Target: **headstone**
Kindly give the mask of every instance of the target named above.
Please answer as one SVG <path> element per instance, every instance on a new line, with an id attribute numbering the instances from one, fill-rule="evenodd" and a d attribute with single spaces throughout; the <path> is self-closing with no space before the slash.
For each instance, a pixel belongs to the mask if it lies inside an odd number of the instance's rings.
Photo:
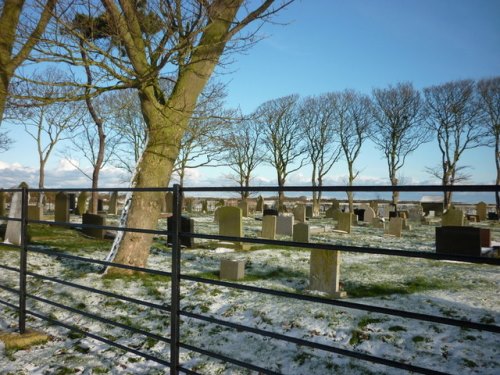
<path id="1" fill-rule="evenodd" d="M 442 220 L 441 225 L 444 226 L 463 226 L 464 224 L 464 215 L 461 209 L 449 208 L 442 216 Z"/>
<path id="2" fill-rule="evenodd" d="M 103 199 L 98 199 L 97 202 L 97 210 L 98 212 L 102 212 L 104 211 L 103 206 Z M 69 205 L 68 206 L 69 208 Z"/>
<path id="3" fill-rule="evenodd" d="M 28 205 L 28 220 L 42 220 L 43 214 L 43 209 L 41 206 L 37 205 Z"/>
<path id="4" fill-rule="evenodd" d="M 340 298 L 346 296 L 345 292 L 340 290 L 340 251 L 322 250 L 311 250 L 310 263 L 310 284 L 309 289 L 326 293 L 333 298 Z"/>
<path id="5" fill-rule="evenodd" d="M 217 223 L 219 222 L 219 211 L 220 207 L 217 207 L 214 212 L 214 222 Z"/>
<path id="6" fill-rule="evenodd" d="M 476 206 L 476 213 L 479 217 L 479 220 L 482 221 L 486 220 L 487 216 L 487 205 L 486 203 L 481 201 L 482 202 L 477 203 Z"/>
<path id="7" fill-rule="evenodd" d="M 325 212 L 325 217 L 328 218 L 334 218 L 336 214 L 336 210 L 337 211 L 339 210 L 337 209 L 332 206 L 330 206 Z"/>
<path id="8" fill-rule="evenodd" d="M 112 215 L 117 215 L 117 203 L 118 193 L 119 192 L 115 191 L 110 194 L 110 195 L 108 207 L 108 213 Z"/>
<path id="9" fill-rule="evenodd" d="M 388 230 L 388 234 L 393 236 L 400 237 L 401 237 L 402 230 L 403 226 L 403 219 L 400 217 L 391 217 L 389 221 Z"/>
<path id="10" fill-rule="evenodd" d="M 267 208 L 263 210 L 263 216 L 274 215 L 272 216 L 277 216 L 279 215 L 278 210 L 270 208 Z"/>
<path id="11" fill-rule="evenodd" d="M 369 205 L 376 214 L 378 211 L 378 201 L 375 201 L 373 200 L 369 202 Z"/>
<path id="12" fill-rule="evenodd" d="M 218 211 L 219 235 L 224 236 L 243 237 L 242 214 L 242 210 L 237 207 L 224 206 L 219 208 Z"/>
<path id="13" fill-rule="evenodd" d="M 223 207 L 225 206 L 225 202 L 224 199 L 218 199 L 220 200 L 216 203 L 216 207 Z"/>
<path id="14" fill-rule="evenodd" d="M 274 240 L 275 238 L 276 232 L 276 228 L 277 216 L 271 215 L 265 215 L 267 216 L 263 216 L 262 223 L 262 232 L 261 234 L 262 238 L 270 239 Z"/>
<path id="15" fill-rule="evenodd" d="M 76 204 L 76 194 L 74 193 L 68 193 L 69 207 L 70 213 L 74 213 L 75 212 Z"/>
<path id="16" fill-rule="evenodd" d="M 86 213 L 87 211 L 87 200 L 89 195 L 88 192 L 84 191 L 79 194 L 77 202 L 77 208 L 78 212 L 77 213 L 78 215 L 82 215 Z"/>
<path id="17" fill-rule="evenodd" d="M 385 219 L 376 217 L 372 219 L 371 226 L 374 228 L 385 229 Z"/>
<path id="18" fill-rule="evenodd" d="M 206 199 L 202 201 L 202 213 L 208 213 L 208 202 Z"/>
<path id="19" fill-rule="evenodd" d="M 302 222 L 303 224 L 306 220 L 306 216 L 305 207 L 304 205 L 296 205 L 298 206 L 294 207 L 293 212 L 294 219 L 298 222 Z"/>
<path id="20" fill-rule="evenodd" d="M 489 235 L 489 229 L 473 227 L 451 226 L 444 227 L 436 227 L 436 252 L 438 253 L 469 256 L 481 256 L 481 248 L 483 244 L 487 244 Z"/>
<path id="21" fill-rule="evenodd" d="M 331 208 L 335 209 L 340 210 L 340 204 L 338 200 L 337 199 L 333 199 L 332 202 Z"/>
<path id="22" fill-rule="evenodd" d="M 358 221 L 364 221 L 364 217 L 365 209 L 356 208 L 355 210 L 354 208 L 354 213 L 357 217 Z"/>
<path id="23" fill-rule="evenodd" d="M 257 199 L 256 211 L 261 212 L 263 211 L 264 201 L 262 196 L 259 196 Z"/>
<path id="24" fill-rule="evenodd" d="M 5 235 L 4 242 L 13 244 L 14 245 L 21 245 L 21 233 L 22 223 L 19 221 L 15 221 L 9 220 L 7 223 Z M 15 192 L 12 194 L 9 212 L 8 216 L 11 218 L 21 218 L 22 214 L 22 192 Z M 28 187 L 28 185 L 24 182 L 19 185 L 19 188 Z M 29 202 L 29 195 L 28 200 Z"/>
<path id="25" fill-rule="evenodd" d="M 363 221 L 368 223 L 372 223 L 373 219 L 377 216 L 374 210 L 374 209 L 369 206 L 365 206 L 364 208 L 364 210 L 365 208 Z"/>
<path id="26" fill-rule="evenodd" d="M 235 280 L 240 280 L 244 278 L 245 262 L 244 260 L 237 260 L 221 259 L 220 264 L 220 279 Z"/>
<path id="27" fill-rule="evenodd" d="M 56 194 L 55 201 L 55 213 L 54 220 L 57 222 L 61 222 L 66 223 L 70 221 L 69 208 L 69 198 L 67 194 L 63 192 L 58 192 L 60 193 Z"/>
<path id="28" fill-rule="evenodd" d="M 352 219 L 353 215 L 352 213 L 348 213 L 340 212 L 338 218 L 338 222 L 336 228 L 337 230 L 342 231 L 347 233 L 351 233 Z"/>
<path id="29" fill-rule="evenodd" d="M 499 215 L 495 212 L 488 212 L 487 215 L 488 220 L 499 220 Z"/>
<path id="30" fill-rule="evenodd" d="M 243 200 L 238 203 L 238 207 L 242 210 L 242 216 L 244 217 L 248 217 L 249 210 L 248 201 L 244 200 Z"/>
<path id="31" fill-rule="evenodd" d="M 173 211 L 173 193 L 169 191 L 165 195 L 165 212 L 170 213 L 174 212 Z"/>
<path id="32" fill-rule="evenodd" d="M 185 198 L 184 200 L 185 206 L 185 210 L 189 213 L 191 213 L 193 210 L 193 198 Z"/>
<path id="33" fill-rule="evenodd" d="M 104 216 L 95 214 L 86 213 L 82 215 L 82 224 L 87 225 L 93 225 L 106 226 L 106 220 Z M 106 231 L 105 229 L 95 228 L 87 228 L 83 227 L 82 230 L 83 233 L 91 237 L 99 239 L 103 239 Z"/>
<path id="34" fill-rule="evenodd" d="M 294 217 L 292 216 L 277 216 L 276 233 L 276 234 L 292 236 L 293 234 Z"/>
<path id="35" fill-rule="evenodd" d="M 190 219 L 190 218 L 185 216 L 181 216 L 180 232 L 194 233 L 194 220 Z M 180 242 L 181 246 L 186 246 L 184 247 L 190 248 L 194 247 L 194 237 L 186 237 L 180 236 Z M 174 216 L 167 217 L 167 231 L 173 230 L 174 220 Z M 167 243 L 172 243 L 172 236 L 168 234 L 167 239 Z"/>
<path id="36" fill-rule="evenodd" d="M 311 219 L 309 218 L 313 218 L 313 207 L 308 205 L 306 207 L 306 218 Z"/>
<path id="37" fill-rule="evenodd" d="M 309 225 L 306 223 L 301 223 L 299 222 L 293 226 L 293 241 L 296 242 L 302 242 L 306 243 L 310 242 L 310 234 Z"/>

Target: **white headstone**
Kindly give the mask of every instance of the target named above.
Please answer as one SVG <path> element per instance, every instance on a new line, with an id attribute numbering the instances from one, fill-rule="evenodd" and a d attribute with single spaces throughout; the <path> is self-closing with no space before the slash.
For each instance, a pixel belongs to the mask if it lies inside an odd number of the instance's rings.
<path id="1" fill-rule="evenodd" d="M 21 235 L 22 223 L 19 221 L 15 221 L 9 220 L 7 223 L 5 235 L 4 240 L 5 243 L 9 243 L 15 245 L 21 245 Z M 8 217 L 20 219 L 22 215 L 22 192 L 14 192 L 12 195 Z M 20 188 L 27 186 L 24 182 L 19 185 Z M 29 202 L 29 195 L 28 200 Z"/>

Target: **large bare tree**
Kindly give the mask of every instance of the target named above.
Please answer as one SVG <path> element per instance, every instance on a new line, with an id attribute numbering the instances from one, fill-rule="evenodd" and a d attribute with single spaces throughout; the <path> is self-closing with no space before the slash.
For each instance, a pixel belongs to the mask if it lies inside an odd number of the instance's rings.
<path id="1" fill-rule="evenodd" d="M 384 89 L 373 89 L 373 101 L 374 129 L 371 133 L 371 139 L 386 156 L 390 181 L 392 186 L 398 186 L 398 172 L 403 166 L 408 155 L 414 151 L 422 144 L 430 140 L 430 136 L 424 122 L 423 102 L 419 91 L 413 88 L 412 83 L 399 83 Z M 392 203 L 396 207 L 399 197 L 399 192 L 394 191 L 392 195 Z"/>
<path id="2" fill-rule="evenodd" d="M 303 141 L 304 134 L 299 114 L 299 95 L 290 95 L 268 101 L 262 104 L 257 108 L 255 116 L 260 124 L 262 135 L 263 143 L 267 151 L 267 162 L 275 168 L 277 177 L 278 187 L 281 188 L 285 186 L 286 180 L 289 174 L 300 169 L 306 160 L 306 147 Z M 282 210 L 285 198 L 284 191 L 280 190 L 278 198 L 278 208 Z"/>
<path id="3" fill-rule="evenodd" d="M 1 5 L 0 25 L 0 124 L 1 124 L 6 103 L 9 93 L 9 86 L 14 75 L 19 66 L 28 58 L 34 47 L 44 32 L 47 25 L 51 19 L 57 0 L 35 1 L 29 3 L 29 6 L 25 6 L 26 0 L 4 0 Z"/>
<path id="4" fill-rule="evenodd" d="M 263 149 L 262 136 L 258 124 L 252 117 L 244 120 L 237 124 L 234 124 L 232 131 L 225 139 L 227 151 L 224 153 L 229 167 L 235 173 L 230 178 L 237 181 L 240 187 L 249 187 L 254 172 L 257 167 L 262 164 L 265 158 L 265 153 Z M 250 196 L 250 192 L 242 190 L 240 193 L 243 200 Z"/>
<path id="5" fill-rule="evenodd" d="M 311 181 L 313 187 L 322 187 L 324 178 L 331 170 L 335 163 L 339 160 L 341 153 L 341 149 L 339 144 L 334 121 L 334 108 L 332 107 L 327 94 L 305 98 L 300 104 L 299 114 L 301 123 L 303 127 L 303 131 L 307 154 L 312 168 Z M 318 216 L 321 197 L 321 191 L 314 191 L 312 196 L 313 210 L 314 214 Z"/>
<path id="6" fill-rule="evenodd" d="M 441 180 L 442 186 L 451 186 L 458 182 L 466 180 L 468 176 L 460 172 L 466 167 L 458 164 L 464 151 L 478 147 L 485 144 L 485 128 L 480 126 L 479 111 L 480 107 L 476 96 L 475 83 L 471 80 L 460 80 L 429 87 L 424 89 L 426 103 L 427 121 L 431 130 L 436 135 L 441 156 L 441 162 L 438 168 L 429 169 L 430 173 Z M 444 201 L 445 207 L 450 207 L 452 200 L 452 192 L 444 192 Z"/>
<path id="7" fill-rule="evenodd" d="M 354 170 L 354 164 L 360 153 L 363 144 L 370 134 L 373 121 L 371 100 L 368 96 L 360 94 L 352 90 L 344 90 L 346 91 L 327 94 L 330 104 L 333 109 L 335 125 L 342 151 L 346 161 L 348 169 L 348 185 L 352 186 L 360 171 Z M 347 192 L 349 207 L 349 211 L 353 213 L 353 192 Z"/>
<path id="8" fill-rule="evenodd" d="M 500 186 L 500 77 L 495 77 L 493 78 L 480 80 L 477 84 L 477 88 L 480 100 L 480 107 L 482 114 L 482 120 L 486 128 L 487 134 L 490 144 L 494 146 L 494 153 L 496 169 L 496 184 Z M 496 191 L 496 209 L 498 214 L 500 214 L 500 192 Z"/>
<path id="9" fill-rule="evenodd" d="M 264 0 L 257 2 L 246 2 L 242 0 L 141 1 L 131 0 L 101 0 L 102 7 L 96 2 L 89 3 L 88 9 L 84 11 L 83 6 L 70 8 L 58 21 L 59 26 L 51 34 L 53 38 L 44 42 L 37 51 L 53 61 L 65 62 L 74 66 L 82 66 L 83 62 L 80 56 L 81 47 L 85 49 L 88 66 L 95 72 L 95 82 L 89 95 L 95 95 L 102 91 L 131 88 L 137 90 L 141 109 L 147 129 L 147 142 L 135 170 L 132 186 L 142 188 L 168 186 L 180 150 L 181 140 L 188 127 L 200 94 L 212 75 L 224 52 L 237 50 L 255 43 L 254 33 L 243 34 L 244 29 L 253 22 L 265 20 L 291 1 L 283 2 L 273 8 L 274 0 Z M 133 194 L 123 222 L 130 228 L 157 228 L 163 194 L 159 192 L 141 192 Z M 117 237 L 111 251 L 114 262 L 142 267 L 146 265 L 152 238 L 151 234 L 128 232 Z M 173 90 L 167 95 L 160 86 L 161 79 L 170 79 L 173 83 Z M 108 272 L 130 272 L 112 267 Z M 87 82 L 81 82 L 81 88 L 87 87 Z M 63 28 L 65 33 L 55 34 Z M 82 29 L 84 22 L 89 27 Z"/>

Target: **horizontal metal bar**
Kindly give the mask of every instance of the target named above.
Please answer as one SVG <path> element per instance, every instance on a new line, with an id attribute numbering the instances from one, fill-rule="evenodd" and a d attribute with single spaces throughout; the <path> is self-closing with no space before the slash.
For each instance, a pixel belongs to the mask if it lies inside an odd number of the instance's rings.
<path id="1" fill-rule="evenodd" d="M 0 304 L 2 304 L 15 310 L 18 311 L 19 307 L 19 306 L 3 300 L 1 298 L 0 300 Z"/>
<path id="2" fill-rule="evenodd" d="M 114 321 L 110 319 L 104 318 L 100 316 L 78 309 L 53 301 L 27 293 L 27 297 L 32 299 L 73 313 L 107 324 L 130 331 L 131 332 L 143 335 L 170 344 L 170 339 L 166 338 L 162 336 L 151 333 L 144 330 Z"/>
<path id="3" fill-rule="evenodd" d="M 55 283 L 64 285 L 98 294 L 114 298 L 133 303 L 144 306 L 146 306 L 160 310 L 169 312 L 170 310 L 169 306 L 161 305 L 137 299 L 114 293 L 94 288 L 89 287 L 82 285 L 43 275 L 28 271 L 27 275 L 35 277 L 39 279 L 47 280 Z"/>
<path id="4" fill-rule="evenodd" d="M 263 336 L 280 340 L 329 352 L 363 360 L 409 371 L 425 374 L 447 374 L 445 373 L 426 368 L 415 366 L 362 353 L 317 343 L 301 339 L 259 329 L 221 320 L 215 318 L 180 310 L 181 315 L 200 320 L 224 326 L 238 330 L 257 334 Z"/>
<path id="5" fill-rule="evenodd" d="M 19 289 L 16 289 L 11 287 L 5 286 L 7 285 L 0 284 L 0 289 L 2 289 L 7 291 L 13 294 L 19 295 L 20 293 Z"/>
<path id="6" fill-rule="evenodd" d="M 169 187 L 157 187 L 135 188 L 124 188 L 94 188 L 96 189 L 88 188 L 32 188 L 26 189 L 30 192 L 164 192 L 173 191 L 173 188 Z M 11 189 L 12 190 L 20 191 L 21 190 Z"/>
<path id="7" fill-rule="evenodd" d="M 353 246 L 339 245 L 327 243 L 309 243 L 264 239 L 260 238 L 240 237 L 214 235 L 186 232 L 181 232 L 179 236 L 205 239 L 218 240 L 229 242 L 241 242 L 279 246 L 298 247 L 308 249 L 313 249 L 362 253 L 396 256 L 403 257 L 418 258 L 436 260 L 442 260 L 484 264 L 495 265 L 500 265 L 500 258 L 486 257 L 477 257 L 443 254 L 439 254 L 434 252 L 412 251 L 392 249 L 359 247 Z"/>
<path id="8" fill-rule="evenodd" d="M 82 262 L 98 264 L 107 266 L 120 268 L 153 274 L 171 277 L 171 272 L 160 271 L 153 269 L 139 267 L 127 265 L 94 259 L 77 256 L 46 249 L 31 247 L 33 246 L 28 246 L 28 252 L 39 253 L 59 257 L 75 260 Z"/>
<path id="9" fill-rule="evenodd" d="M 58 325 L 72 331 L 74 331 L 96 340 L 102 342 L 106 344 L 134 354 L 165 366 L 170 367 L 170 362 L 161 359 L 121 344 L 116 343 L 110 340 L 83 330 L 75 326 L 64 323 L 60 321 L 41 314 L 30 310 L 26 310 L 26 313 L 38 318 L 49 322 L 53 324 Z"/>
<path id="10" fill-rule="evenodd" d="M 334 306 L 383 314 L 437 323 L 486 331 L 496 333 L 500 333 L 500 326 L 488 324 L 478 323 L 443 317 L 394 309 L 363 304 L 336 299 L 329 299 L 281 291 L 241 284 L 231 283 L 223 281 L 207 279 L 198 277 L 181 274 L 181 280 L 185 280 L 221 286 L 248 291 L 277 296 L 282 297 L 291 298 L 296 300 L 314 302 Z"/>
<path id="11" fill-rule="evenodd" d="M 433 185 L 400 185 L 396 186 L 380 185 L 370 185 L 338 186 L 318 186 L 314 187 L 310 186 L 288 186 L 278 187 L 274 186 L 232 187 L 182 187 L 182 192 L 211 192 L 215 191 L 220 192 L 239 192 L 243 191 L 248 192 L 264 191 L 269 192 L 314 192 L 318 191 L 327 192 L 391 192 L 395 191 L 404 192 L 443 192 L 447 191 L 458 192 L 495 192 L 500 190 L 500 185 L 455 185 L 451 186 Z"/>
<path id="12" fill-rule="evenodd" d="M 44 224 L 53 226 L 57 226 L 75 228 L 83 228 L 100 229 L 113 230 L 127 232 L 134 232 L 154 234 L 161 235 L 170 235 L 171 232 L 163 230 L 155 230 L 140 228 L 117 227 L 115 226 L 106 226 L 91 224 L 74 223 L 64 222 L 59 222 L 43 220 L 28 220 L 28 223 L 33 224 Z"/>
<path id="13" fill-rule="evenodd" d="M 204 355 L 220 360 L 237 365 L 237 366 L 256 371 L 260 374 L 276 375 L 280 375 L 282 374 L 273 371 L 238 360 L 216 353 L 197 347 L 181 342 L 179 346 L 187 350 L 193 351 L 198 353 Z"/>
<path id="14" fill-rule="evenodd" d="M 16 268 L 8 266 L 2 265 L 0 263 L 0 268 L 10 271 L 14 272 L 18 272 L 19 274 L 20 270 L 19 268 Z"/>

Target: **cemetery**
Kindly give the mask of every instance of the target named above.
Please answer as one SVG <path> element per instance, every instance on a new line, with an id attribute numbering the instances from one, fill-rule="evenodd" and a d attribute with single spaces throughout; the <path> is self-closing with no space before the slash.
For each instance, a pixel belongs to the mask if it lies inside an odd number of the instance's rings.
<path id="1" fill-rule="evenodd" d="M 500 320 L 498 296 L 500 273 L 495 265 L 399 257 L 361 252 L 310 249 L 294 246 L 245 243 L 181 237 L 182 252 L 181 259 L 182 274 L 334 300 L 345 301 L 497 325 Z M 356 213 L 348 213 L 347 202 L 340 200 L 324 200 L 319 216 L 314 216 L 308 202 L 288 200 L 286 214 L 274 209 L 274 198 L 260 197 L 245 201 L 191 197 L 185 199 L 180 226 L 182 232 L 271 240 L 386 249 L 469 256 L 499 257 L 500 227 L 498 220 L 488 220 L 488 213 L 494 208 L 478 204 L 458 204 L 442 212 L 425 211 L 419 201 L 401 203 L 398 212 L 393 212 L 387 202 L 355 201 Z M 451 373 L 495 374 L 500 364 L 498 357 L 498 334 L 346 308 L 252 293 L 248 291 L 195 282 L 182 282 L 181 310 L 205 315 L 326 345 L 330 345 Z M 30 223 L 30 245 L 43 252 L 29 252 L 28 269 L 39 274 L 157 304 L 169 304 L 171 278 L 158 275 L 137 274 L 118 278 L 103 276 L 100 265 L 44 255 L 43 249 L 54 249 L 62 253 L 102 260 L 107 257 L 114 233 L 98 229 L 73 229 Z M 292 345 L 183 316 L 180 339 L 186 343 L 258 364 L 273 371 L 286 374 L 333 373 L 347 368 L 353 374 L 400 374 L 401 370 L 315 349 Z M 61 369 L 61 363 L 72 369 L 92 368 L 97 373 L 109 373 L 116 365 L 131 373 L 165 373 L 161 365 L 91 340 L 30 318 L 29 327 L 48 333 L 49 340 L 28 350 L 8 349 L 0 357 L 8 371 L 14 371 L 20 362 L 29 363 L 33 371 L 51 373 Z M 169 318 L 168 313 L 43 280 L 28 277 L 28 292 L 34 296 L 44 298 L 151 332 L 168 332 Z M 89 196 L 85 194 L 70 197 L 60 192 L 41 214 L 41 220 L 101 225 L 117 225 L 125 197 L 118 194 L 102 194 L 98 215 L 87 213 Z M 77 315 L 77 323 L 88 330 L 157 356 L 168 353 L 167 342 L 144 337 Z M 181 361 L 191 370 L 208 374 L 217 373 L 246 374 L 250 372 L 182 350 Z M 156 235 L 146 268 L 170 271 L 171 267 L 171 239 L 166 235 Z M 74 314 L 31 299 L 27 308 L 42 311 L 61 321 L 72 322 Z M 0 244 L 0 264 L 11 267 L 18 267 L 18 251 Z M 158 229 L 165 230 L 172 226 L 172 195 L 167 194 Z M 16 216 L 19 198 L 13 193 L 2 205 L 0 216 Z M 0 237 L 15 245 L 20 228 L 4 223 Z M 0 329 L 7 329 L 6 322 L 16 320 L 15 311 L 0 305 Z M 0 283 L 15 288 L 19 279 L 2 269 Z M 0 300 L 12 298 L 7 290 L 0 289 Z"/>

